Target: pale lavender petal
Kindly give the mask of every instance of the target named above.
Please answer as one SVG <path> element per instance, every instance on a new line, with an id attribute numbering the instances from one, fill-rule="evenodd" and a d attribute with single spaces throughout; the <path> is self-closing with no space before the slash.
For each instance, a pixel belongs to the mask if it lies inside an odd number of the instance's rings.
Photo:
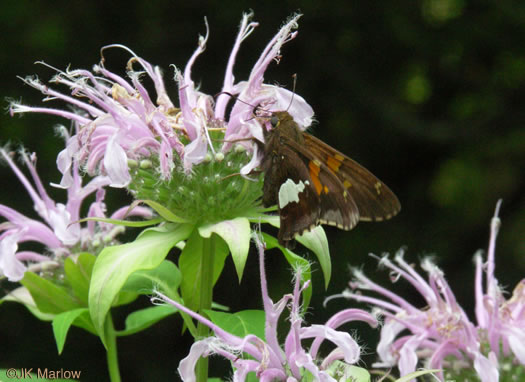
<path id="1" fill-rule="evenodd" d="M 293 92 L 284 88 L 272 85 L 263 85 L 264 89 L 272 95 L 269 98 L 275 99 L 275 103 L 271 107 L 270 111 L 278 111 L 287 110 L 299 127 L 303 130 L 310 126 L 313 121 L 314 112 L 312 107 L 308 104 L 304 98 Z"/>
<path id="2" fill-rule="evenodd" d="M 229 57 L 225 73 L 222 91 L 227 93 L 236 94 L 234 87 L 234 80 L 233 69 L 236 57 L 242 41 L 250 35 L 258 23 L 254 22 L 249 22 L 252 16 L 251 12 L 248 14 L 244 13 L 235 42 Z M 231 98 L 228 94 L 221 94 L 217 99 L 215 110 L 215 116 L 219 119 L 224 119 L 227 104 Z"/>
<path id="3" fill-rule="evenodd" d="M 171 146 L 167 142 L 163 141 L 160 147 L 159 158 L 160 162 L 161 172 L 163 179 L 169 179 L 171 175 L 172 171 L 174 167 L 173 154 L 173 150 Z"/>
<path id="4" fill-rule="evenodd" d="M 20 239 L 20 235 L 13 231 L 11 234 L 3 236 L 0 240 L 0 275 L 6 276 L 10 282 L 16 282 L 22 279 L 27 268 L 22 262 L 18 260 L 15 254 L 18 249 L 18 242 Z"/>
<path id="5" fill-rule="evenodd" d="M 195 382 L 196 380 L 195 368 L 196 364 L 201 357 L 207 357 L 210 352 L 210 343 L 216 339 L 212 337 L 205 338 L 207 339 L 194 342 L 191 347 L 188 355 L 179 363 L 178 372 L 181 377 L 182 381 L 187 382 Z"/>
<path id="6" fill-rule="evenodd" d="M 197 164 L 203 161 L 208 151 L 208 143 L 205 136 L 199 134 L 191 143 L 186 146 L 184 158 L 184 167 L 186 171 L 190 170 L 193 164 Z"/>
<path id="7" fill-rule="evenodd" d="M 265 259 L 264 247 L 258 235 L 254 234 L 253 237 L 259 253 L 259 271 L 261 283 L 261 292 L 266 319 L 265 330 L 265 338 L 269 347 L 279 359 L 280 363 L 285 363 L 285 357 L 280 346 L 277 334 L 278 321 L 281 314 L 291 297 L 290 295 L 286 295 L 276 304 L 274 304 L 268 293 L 268 288 L 264 257 Z"/>
<path id="8" fill-rule="evenodd" d="M 286 373 L 281 369 L 272 368 L 268 368 L 263 370 L 263 371 L 258 373 L 258 380 L 263 381 L 272 382 L 285 380 L 287 377 L 286 378 Z M 261 366 L 263 365 L 259 365 L 259 369 Z"/>
<path id="9" fill-rule="evenodd" d="M 495 298 L 498 282 L 494 275 L 495 265 L 495 251 L 496 241 L 499 231 L 501 225 L 501 221 L 498 216 L 502 200 L 498 200 L 493 218 L 491 219 L 489 244 L 488 253 L 486 276 L 487 290 L 487 294 L 491 297 Z"/>
<path id="10" fill-rule="evenodd" d="M 456 345 L 451 341 L 445 341 L 438 346 L 432 355 L 429 362 L 429 367 L 432 369 L 443 369 L 443 361 L 447 356 L 452 355 L 457 359 L 462 359 L 462 353 L 458 349 Z"/>
<path id="11" fill-rule="evenodd" d="M 506 330 L 506 336 L 510 347 L 514 355 L 519 361 L 523 365 L 525 365 L 525 334 L 523 331 L 523 327 L 513 327 Z"/>
<path id="12" fill-rule="evenodd" d="M 378 293 L 390 299 L 393 303 L 391 306 L 393 311 L 405 310 L 408 311 L 417 311 L 420 310 L 398 295 L 388 289 L 383 287 L 366 277 L 362 271 L 357 268 L 353 269 L 353 274 L 360 283 L 359 287 L 362 289 L 368 289 Z M 385 258 L 381 258 L 381 264 L 385 264 Z M 386 263 L 387 266 L 393 265 L 391 262 Z M 358 299 L 358 295 L 352 298 Z"/>
<path id="13" fill-rule="evenodd" d="M 489 315 L 486 309 L 482 283 L 483 283 L 483 268 L 483 261 L 480 252 L 476 253 L 474 260 L 475 262 L 475 310 L 476 318 L 478 325 L 482 328 L 487 328 L 488 325 Z"/>
<path id="14" fill-rule="evenodd" d="M 377 319 L 369 313 L 360 309 L 346 309 L 337 313 L 328 320 L 325 324 L 326 327 L 334 329 L 348 322 L 355 321 L 361 321 L 366 322 L 373 327 L 377 327 L 378 323 Z M 310 353 L 314 359 L 317 355 L 317 352 L 324 339 L 323 337 L 317 337 L 313 342 L 310 348 Z"/>
<path id="15" fill-rule="evenodd" d="M 294 357 L 294 359 L 290 361 L 299 368 L 304 368 L 309 371 L 312 375 L 315 381 L 321 381 L 320 371 L 317 365 L 309 354 L 303 351 Z M 300 378 L 300 373 L 299 376 L 295 376 Z"/>
<path id="16" fill-rule="evenodd" d="M 193 111 L 193 109 L 197 107 L 197 100 L 199 96 L 198 91 L 195 90 L 194 83 L 191 78 L 191 70 L 194 63 L 198 56 L 204 52 L 209 34 L 209 27 L 205 18 L 206 32 L 206 36 L 199 36 L 198 46 L 187 63 L 184 71 L 184 75 L 178 74 L 179 90 L 179 97 L 180 105 L 184 121 L 185 128 L 189 138 L 193 141 L 198 135 L 199 125 Z"/>
<path id="17" fill-rule="evenodd" d="M 360 355 L 360 348 L 356 341 L 347 332 L 337 331 L 324 325 L 312 325 L 308 327 L 302 328 L 300 332 L 301 339 L 316 337 L 320 337 L 330 341 L 343 351 L 345 362 L 352 364 L 356 363 L 359 359 Z"/>
<path id="18" fill-rule="evenodd" d="M 239 359 L 233 362 L 235 369 L 233 376 L 233 382 L 244 382 L 248 373 L 251 372 L 255 372 L 260 367 L 260 363 L 253 360 L 249 360 Z"/>
<path id="19" fill-rule="evenodd" d="M 49 257 L 33 251 L 20 251 L 16 252 L 16 258 L 21 261 L 40 262 L 49 261 Z"/>
<path id="20" fill-rule="evenodd" d="M 51 249 L 60 247 L 61 243 L 51 229 L 41 222 L 31 219 L 4 205 L 0 205 L 0 215 L 6 218 L 12 225 L 17 227 L 22 232 L 21 241 L 37 241 L 44 244 Z"/>
<path id="21" fill-rule="evenodd" d="M 249 174 L 256 168 L 260 165 L 263 156 L 258 153 L 258 146 L 254 145 L 253 153 L 250 162 L 243 166 L 240 171 L 241 175 L 245 176 Z"/>
<path id="22" fill-rule="evenodd" d="M 482 382 L 498 382 L 499 380 L 498 362 L 496 356 L 492 351 L 489 355 L 489 358 L 487 358 L 480 353 L 476 352 L 474 360 L 474 368 L 478 374 Z"/>
<path id="23" fill-rule="evenodd" d="M 72 224 L 71 216 L 69 212 L 63 204 L 57 204 L 55 209 L 49 211 L 49 216 L 50 224 L 53 228 L 54 232 L 57 237 L 64 245 L 68 246 L 72 246 L 78 242 L 80 238 L 80 226 L 78 223 Z"/>
<path id="24" fill-rule="evenodd" d="M 253 95 L 258 91 L 262 83 L 264 73 L 271 62 L 279 55 L 281 47 L 287 42 L 294 38 L 297 34 L 290 32 L 297 27 L 297 21 L 302 15 L 295 15 L 285 24 L 267 45 L 260 57 L 254 66 L 250 74 L 249 85 L 246 90 L 247 95 Z"/>
<path id="25" fill-rule="evenodd" d="M 62 173 L 62 178 L 59 185 L 54 186 L 66 189 L 70 187 L 73 183 L 73 177 L 72 173 L 73 167 L 73 161 L 75 154 L 79 152 L 80 146 L 78 139 L 74 138 L 69 139 L 66 145 L 66 148 L 64 149 L 58 154 L 56 163 L 58 170 Z"/>
<path id="26" fill-rule="evenodd" d="M 246 336 L 244 339 L 227 332 L 212 322 L 201 315 L 196 313 L 182 305 L 159 292 L 156 292 L 156 296 L 151 299 L 154 301 L 159 300 L 163 302 L 168 303 L 209 327 L 222 342 L 227 345 L 241 350 L 247 353 L 253 357 L 259 360 L 263 358 L 263 350 L 265 351 L 268 349 L 264 349 L 259 346 L 262 342 L 258 337 L 251 335 Z M 212 339 L 216 337 L 208 337 Z M 255 341 L 255 345 L 251 343 Z M 270 352 L 270 358 L 272 355 Z"/>
<path id="27" fill-rule="evenodd" d="M 418 358 L 416 351 L 422 341 L 424 340 L 425 336 L 423 335 L 416 336 L 412 336 L 401 348 L 399 352 L 400 356 L 399 358 L 398 365 L 400 371 L 400 375 L 405 375 L 415 371 L 417 366 Z"/>
<path id="28" fill-rule="evenodd" d="M 118 188 L 125 187 L 131 180 L 131 175 L 130 177 L 127 161 L 127 156 L 125 150 L 121 147 L 117 141 L 117 135 L 115 135 L 109 139 L 106 150 L 103 162 L 104 162 L 104 167 L 108 176 L 112 182 L 110 186 Z"/>
<path id="29" fill-rule="evenodd" d="M 26 189 L 28 193 L 33 201 L 35 209 L 42 217 L 46 218 L 46 204 L 44 201 L 34 188 L 30 181 L 26 177 L 14 162 L 9 154 L 5 149 L 0 149 L 0 153 L 5 161 L 7 162 L 11 169 L 15 174 Z"/>

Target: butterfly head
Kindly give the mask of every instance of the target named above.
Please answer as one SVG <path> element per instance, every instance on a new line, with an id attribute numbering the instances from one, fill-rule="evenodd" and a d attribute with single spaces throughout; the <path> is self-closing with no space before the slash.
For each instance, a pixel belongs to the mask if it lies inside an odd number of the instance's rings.
<path id="1" fill-rule="evenodd" d="M 296 126 L 293 117 L 286 111 L 277 111 L 275 112 L 271 112 L 268 116 L 264 116 L 260 118 L 260 119 L 264 126 L 263 131 L 265 137 L 266 137 L 276 130 L 282 130 L 283 127 L 290 126 Z"/>

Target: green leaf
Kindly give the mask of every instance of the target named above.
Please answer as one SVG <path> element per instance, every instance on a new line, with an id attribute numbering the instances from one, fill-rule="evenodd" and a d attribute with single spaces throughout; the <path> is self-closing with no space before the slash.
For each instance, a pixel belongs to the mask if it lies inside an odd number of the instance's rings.
<path id="1" fill-rule="evenodd" d="M 55 316 L 54 314 L 44 313 L 37 308 L 36 304 L 33 299 L 27 288 L 22 286 L 13 290 L 8 294 L 1 299 L 0 303 L 4 301 L 9 301 L 16 302 L 22 304 L 37 318 L 43 321 L 51 321 Z"/>
<path id="2" fill-rule="evenodd" d="M 152 200 L 140 200 L 135 202 L 141 202 L 148 205 L 149 206 L 155 210 L 161 217 L 170 222 L 177 223 L 188 223 L 188 221 L 187 220 L 176 215 L 170 210 L 161 204 Z"/>
<path id="3" fill-rule="evenodd" d="M 418 377 L 429 374 L 438 373 L 442 371 L 443 370 L 437 369 L 429 369 L 427 370 L 421 370 L 413 372 L 402 377 L 396 380 L 395 382 L 408 382 Z"/>
<path id="4" fill-rule="evenodd" d="M 159 266 L 153 269 L 137 271 L 130 276 L 122 288 L 123 291 L 133 292 L 139 294 L 151 294 L 154 289 L 158 290 L 170 297 L 178 296 L 177 290 L 181 282 L 182 277 L 181 273 L 175 264 L 168 260 L 164 260 Z"/>
<path id="5" fill-rule="evenodd" d="M 106 248 L 98 255 L 93 271 L 89 292 L 89 308 L 93 323 L 103 343 L 105 344 L 104 321 L 109 310 L 124 284 L 130 275 L 136 271 L 156 268 L 164 259 L 172 247 L 178 242 L 187 238 L 192 230 L 192 225 L 169 225 L 157 228 L 151 228 L 142 232 L 134 242 Z"/>
<path id="6" fill-rule="evenodd" d="M 134 301 L 138 296 L 138 294 L 133 292 L 123 291 L 121 290 L 118 294 L 114 301 L 112 305 L 112 307 L 123 306 L 121 305 L 126 305 Z"/>
<path id="7" fill-rule="evenodd" d="M 278 240 L 274 237 L 266 233 L 262 233 L 267 249 L 271 249 L 276 247 L 280 249 L 283 254 L 288 262 L 294 269 L 300 267 L 303 271 L 302 273 L 304 281 L 311 280 L 311 269 L 309 261 L 291 251 L 283 246 L 279 245 Z M 309 306 L 312 294 L 312 286 L 310 283 L 310 286 L 304 290 L 302 296 L 303 300 L 303 304 L 305 308 Z"/>
<path id="8" fill-rule="evenodd" d="M 126 291 L 141 294 L 152 294 L 154 290 L 158 290 L 167 296 L 177 301 L 181 302 L 178 290 L 182 280 L 182 274 L 173 262 L 165 260 L 156 268 L 151 270 L 137 271 L 131 275 L 123 286 L 122 291 Z M 181 312 L 181 314 L 187 327 L 192 334 L 196 335 L 196 329 L 191 317 Z"/>
<path id="9" fill-rule="evenodd" d="M 75 295 L 87 307 L 88 299 L 89 284 L 91 277 L 92 270 L 96 259 L 94 255 L 87 253 L 82 253 L 77 257 L 76 262 L 70 257 L 65 260 L 64 267 L 66 279 L 71 286 Z"/>
<path id="10" fill-rule="evenodd" d="M 316 255 L 323 272 L 325 288 L 328 288 L 328 284 L 330 283 L 330 278 L 332 274 L 332 263 L 330 257 L 330 250 L 328 247 L 328 240 L 324 231 L 323 227 L 319 225 L 312 230 L 297 237 L 297 241 L 306 247 Z"/>
<path id="11" fill-rule="evenodd" d="M 137 333 L 151 326 L 164 318 L 177 312 L 177 309 L 169 305 L 161 305 L 150 307 L 136 311 L 127 316 L 125 323 L 125 330 L 115 332 L 117 336 L 125 336 Z"/>
<path id="12" fill-rule="evenodd" d="M 59 354 L 61 354 L 63 350 L 65 343 L 68 331 L 71 326 L 75 320 L 79 319 L 81 315 L 85 316 L 82 320 L 89 320 L 89 312 L 87 308 L 80 308 L 57 314 L 53 320 L 52 325 L 53 331 Z M 95 330 L 91 324 L 92 332 Z"/>
<path id="13" fill-rule="evenodd" d="M 80 223 L 88 221 L 93 221 L 112 224 L 115 225 L 130 227 L 134 227 L 138 228 L 151 226 L 156 225 L 166 220 L 165 219 L 159 218 L 155 218 L 148 220 L 144 220 L 134 221 L 117 219 L 97 217 L 91 217 L 87 218 L 83 218 L 74 223 Z"/>
<path id="14" fill-rule="evenodd" d="M 320 224 L 312 230 L 304 233 L 304 234 L 296 237 L 297 241 L 310 250 L 317 256 L 322 270 L 325 281 L 325 289 L 328 287 L 331 276 L 331 260 L 329 250 L 328 241 L 323 228 Z M 279 228 L 280 226 L 279 216 L 265 215 L 266 216 L 259 221 L 268 223 L 275 227 Z"/>
<path id="15" fill-rule="evenodd" d="M 317 257 L 322 270 L 325 281 L 325 289 L 327 288 L 331 278 L 331 260 L 329 251 L 328 242 L 325 232 L 322 226 L 316 226 L 313 230 L 306 232 L 302 235 L 297 237 L 296 240 L 314 253 Z"/>
<path id="16" fill-rule="evenodd" d="M 248 254 L 251 236 L 250 235 L 250 224 L 248 218 L 239 217 L 231 220 L 222 221 L 218 223 L 205 226 L 199 227 L 199 232 L 202 237 L 209 238 L 213 232 L 218 235 L 227 243 L 232 256 L 240 283 L 242 277 Z"/>
<path id="17" fill-rule="evenodd" d="M 206 314 L 210 317 L 211 321 L 229 333 L 230 333 L 242 338 L 249 334 L 253 334 L 263 340 L 265 339 L 265 312 L 261 310 L 246 310 L 235 313 L 228 313 L 209 310 L 205 310 Z"/>
<path id="18" fill-rule="evenodd" d="M 52 282 L 37 275 L 31 272 L 25 272 L 24 277 L 20 282 L 28 289 L 38 309 L 44 313 L 48 313 L 57 314 L 82 307 L 66 290 L 66 289 L 57 285 Z"/>
<path id="19" fill-rule="evenodd" d="M 209 253 L 203 253 L 203 244 L 205 239 L 199 234 L 199 230 L 195 229 L 189 237 L 183 250 L 179 258 L 179 269 L 182 274 L 181 293 L 185 306 L 193 310 L 197 310 L 197 303 L 200 298 L 200 290 L 197 286 L 201 277 L 201 268 L 203 256 L 209 256 Z M 223 269 L 225 260 L 229 252 L 227 244 L 219 237 L 214 237 L 214 247 L 213 284 L 214 286 Z"/>

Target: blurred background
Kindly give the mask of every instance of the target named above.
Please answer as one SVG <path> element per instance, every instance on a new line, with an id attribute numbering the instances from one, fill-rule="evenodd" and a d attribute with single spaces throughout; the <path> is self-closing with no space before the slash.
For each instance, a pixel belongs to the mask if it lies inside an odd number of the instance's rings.
<path id="1" fill-rule="evenodd" d="M 45 184 L 61 179 L 54 162 L 64 143 L 54 133 L 53 125 L 67 122 L 48 115 L 8 116 L 6 97 L 39 106 L 43 97 L 16 77 L 36 74 L 45 82 L 54 74 L 50 69 L 33 63 L 39 59 L 57 68 L 90 68 L 100 60 L 100 47 L 113 43 L 122 43 L 150 62 L 164 69 L 166 84 L 174 102 L 178 104 L 171 63 L 182 69 L 196 47 L 198 35 L 205 33 L 204 16 L 208 19 L 210 34 L 207 49 L 194 66 L 193 78 L 207 94 L 220 92 L 225 66 L 243 13 L 252 9 L 260 25 L 244 43 L 235 66 L 236 80 L 245 80 L 263 48 L 292 13 L 299 11 L 305 15 L 299 21 L 299 37 L 284 46 L 280 65 L 272 65 L 265 75 L 266 82 L 292 86 L 292 74 L 298 74 L 296 90 L 314 108 L 318 123 L 312 127 L 312 133 L 367 167 L 398 195 L 403 209 L 395 219 L 379 224 L 362 223 L 349 233 L 327 228 L 333 262 L 333 277 L 327 291 L 320 271 L 314 261 L 314 296 L 305 320 L 320 324 L 341 308 L 357 305 L 342 299 L 321 307 L 325 296 L 341 292 L 350 280 L 349 266 L 358 266 L 384 286 L 390 286 L 389 277 L 368 254 L 394 253 L 405 246 L 407 260 L 417 265 L 422 257 L 432 255 L 445 273 L 461 304 L 473 317 L 473 254 L 487 246 L 490 222 L 497 199 L 502 198 L 502 227 L 497 246 L 496 275 L 509 292 L 525 274 L 525 198 L 524 193 L 525 145 L 525 2 L 492 0 L 352 1 L 249 1 L 137 1 L 120 2 L 52 1 L 4 1 L 0 18 L 0 69 L 3 112 L 0 116 L 0 144 L 22 145 L 38 154 L 39 172 Z M 98 339 L 76 328 L 72 328 L 62 356 L 57 354 L 50 323 L 38 321 L 20 305 L 8 303 L 0 305 L 0 369 L 14 367 L 81 370 L 84 381 L 107 379 L 104 350 Z M 123 380 L 177 380 L 176 367 L 187 353 L 192 340 L 187 334 L 181 337 L 180 318 L 173 316 L 138 334 L 119 339 L 119 358 Z M 242 283 L 238 284 L 230 258 L 215 290 L 215 300 L 236 310 L 261 308 L 256 257 L 251 253 Z M 1 166 L 0 202 L 32 217 L 36 216 L 26 192 L 7 166 Z M 270 252 L 267 262 L 273 299 L 291 290 L 291 270 L 278 252 Z M 370 367 L 378 334 L 355 325 L 347 327 L 354 330 L 370 355 L 364 359 Z M 128 55 L 117 50 L 106 54 L 106 67 L 123 74 Z M 147 297 L 116 313 L 116 325 L 121 325 L 128 311 L 150 304 Z M 226 362 L 213 359 L 211 376 L 221 376 L 228 368 Z M 394 290 L 422 305 L 405 283 L 395 284 Z M 120 203 L 127 194 L 113 190 L 108 197 L 108 210 L 112 212 L 111 199 Z M 62 190 L 49 191 L 59 201 L 66 199 Z M 12 288 L 5 280 L 1 286 L 4 291 Z M 298 247 L 298 253 L 311 256 Z"/>

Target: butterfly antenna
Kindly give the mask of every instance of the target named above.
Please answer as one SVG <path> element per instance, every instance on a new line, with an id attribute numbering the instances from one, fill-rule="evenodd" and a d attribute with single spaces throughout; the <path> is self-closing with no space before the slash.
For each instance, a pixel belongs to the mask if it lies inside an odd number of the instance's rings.
<path id="1" fill-rule="evenodd" d="M 214 95 L 214 99 L 218 98 L 221 94 L 227 95 L 234 99 L 238 101 L 254 108 L 256 108 L 257 107 L 253 105 L 245 101 L 244 101 L 237 96 L 229 92 L 223 91 L 220 92 Z"/>
<path id="2" fill-rule="evenodd" d="M 256 113 L 255 110 L 260 109 L 258 110 L 262 110 L 268 112 L 268 110 L 263 109 L 258 105 L 256 106 L 239 98 L 239 97 L 229 92 L 223 91 L 214 95 L 214 99 L 223 94 L 227 95 L 246 105 L 250 106 L 254 109 L 254 115 L 251 119 L 256 117 Z"/>
<path id="3" fill-rule="evenodd" d="M 293 80 L 292 94 L 289 105 L 288 106 L 286 110 L 288 112 L 293 102 L 295 94 L 297 78 L 297 74 L 295 72 L 292 76 Z"/>

